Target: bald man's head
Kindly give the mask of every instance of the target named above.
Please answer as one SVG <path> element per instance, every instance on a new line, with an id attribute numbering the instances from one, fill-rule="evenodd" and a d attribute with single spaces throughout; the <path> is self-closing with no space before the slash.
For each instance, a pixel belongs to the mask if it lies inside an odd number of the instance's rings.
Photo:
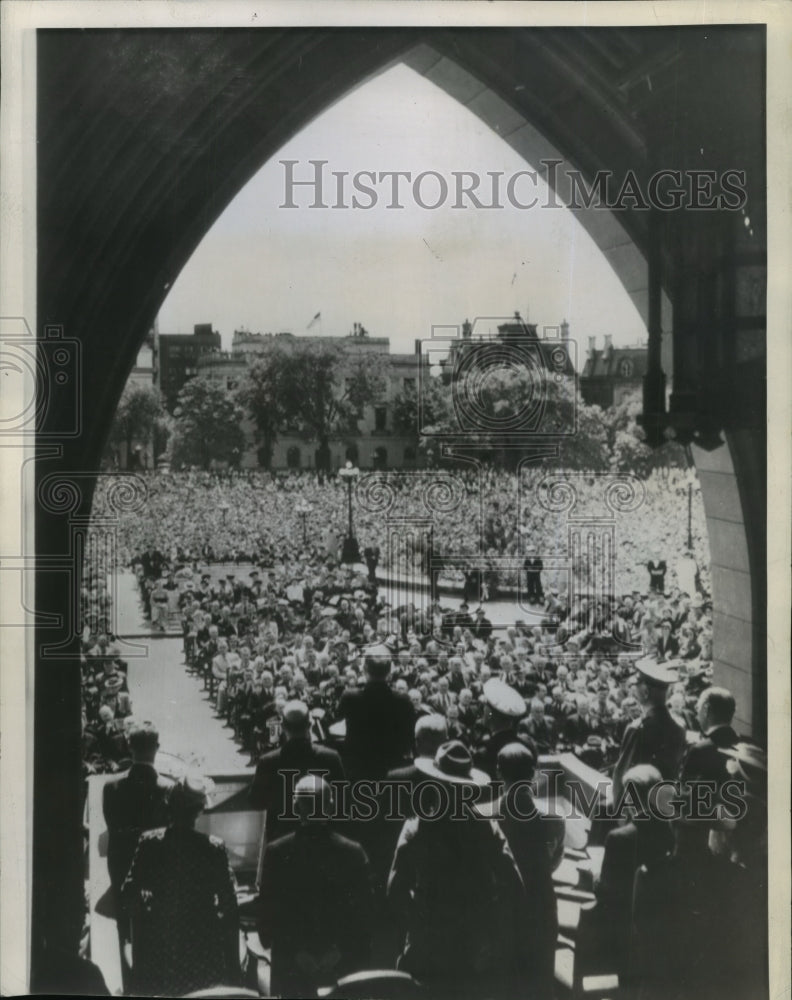
<path id="1" fill-rule="evenodd" d="M 333 794 L 330 785 L 321 777 L 314 775 L 306 775 L 297 782 L 294 791 L 293 801 L 295 811 L 302 823 L 325 821 L 329 820 L 333 810 Z"/>
<path id="2" fill-rule="evenodd" d="M 388 647 L 383 644 L 377 644 L 369 649 L 365 658 L 365 669 L 367 677 L 371 680 L 376 681 L 381 681 L 387 679 L 391 668 L 392 656 Z"/>
<path id="3" fill-rule="evenodd" d="M 292 700 L 284 704 L 282 717 L 283 725 L 287 738 L 297 738 L 307 736 L 310 730 L 310 713 L 306 704 L 297 700 Z"/>

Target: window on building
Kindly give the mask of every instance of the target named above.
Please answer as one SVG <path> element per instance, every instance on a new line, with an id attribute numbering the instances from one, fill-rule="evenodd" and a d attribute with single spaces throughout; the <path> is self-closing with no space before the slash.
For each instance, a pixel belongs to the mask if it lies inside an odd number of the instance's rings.
<path id="1" fill-rule="evenodd" d="M 376 431 L 381 432 L 386 430 L 387 420 L 387 408 L 383 406 L 378 406 L 374 408 L 375 426 Z"/>
<path id="2" fill-rule="evenodd" d="M 416 379 L 413 377 L 405 377 L 403 380 L 403 388 L 405 393 L 410 393 L 415 391 L 416 387 Z"/>
<path id="3" fill-rule="evenodd" d="M 355 465 L 357 465 L 359 460 L 359 453 L 357 444 L 351 443 L 346 447 L 345 454 L 345 461 L 350 461 Z"/>
<path id="4" fill-rule="evenodd" d="M 301 457 L 300 449 L 296 446 L 292 446 L 288 448 L 286 458 L 288 468 L 293 469 L 300 469 Z"/>
<path id="5" fill-rule="evenodd" d="M 375 449 L 373 461 L 374 468 L 378 470 L 384 470 L 387 466 L 387 448 L 380 446 Z"/>
<path id="6" fill-rule="evenodd" d="M 415 448 L 411 446 L 407 446 L 404 450 L 404 461 L 405 465 L 414 464 L 416 457 L 416 453 Z"/>

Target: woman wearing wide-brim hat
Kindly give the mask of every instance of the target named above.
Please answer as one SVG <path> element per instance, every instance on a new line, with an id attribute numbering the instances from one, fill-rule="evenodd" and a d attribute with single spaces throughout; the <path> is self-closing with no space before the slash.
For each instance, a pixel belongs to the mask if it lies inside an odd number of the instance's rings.
<path id="1" fill-rule="evenodd" d="M 473 767 L 470 753 L 460 741 L 443 743 L 433 759 L 416 759 L 416 766 L 427 778 L 416 786 L 414 804 L 418 815 L 404 822 L 388 882 L 388 899 L 394 910 L 401 937 L 401 952 L 397 966 L 422 983 L 433 998 L 505 998 L 517 995 L 524 972 L 524 956 L 527 933 L 524 890 L 517 867 L 497 823 L 478 814 L 473 807 L 490 781 L 487 774 Z"/>

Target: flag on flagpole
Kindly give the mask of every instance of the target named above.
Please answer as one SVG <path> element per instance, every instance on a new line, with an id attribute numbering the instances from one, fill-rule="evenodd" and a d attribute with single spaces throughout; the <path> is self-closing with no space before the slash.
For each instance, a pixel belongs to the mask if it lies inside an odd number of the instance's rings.
<path id="1" fill-rule="evenodd" d="M 317 312 L 307 326 L 306 329 L 310 329 L 321 317 L 321 313 Z"/>

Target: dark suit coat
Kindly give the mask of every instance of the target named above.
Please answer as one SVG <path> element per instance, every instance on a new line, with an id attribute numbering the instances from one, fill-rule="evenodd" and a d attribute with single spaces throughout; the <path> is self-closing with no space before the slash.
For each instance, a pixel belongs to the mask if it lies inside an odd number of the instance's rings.
<path id="1" fill-rule="evenodd" d="M 650 764 L 656 767 L 664 779 L 676 779 L 686 746 L 685 730 L 673 718 L 665 705 L 650 707 L 643 717 L 630 723 L 624 732 L 620 754 L 613 771 L 614 794 L 617 799 L 621 795 L 624 775 L 630 768 L 639 764 Z"/>
<path id="2" fill-rule="evenodd" d="M 577 745 L 583 745 L 590 735 L 595 734 L 595 728 L 593 720 L 591 716 L 584 717 L 575 712 L 566 717 L 562 724 L 562 731 L 564 739 Z"/>
<path id="3" fill-rule="evenodd" d="M 689 747 L 681 769 L 680 778 L 684 781 L 700 781 L 715 782 L 718 788 L 729 778 L 726 766 L 727 757 L 719 750 L 735 746 L 740 738 L 731 726 L 725 725 L 714 729 L 703 739 Z"/>
<path id="4" fill-rule="evenodd" d="M 269 845 L 263 859 L 257 914 L 257 929 L 263 946 L 272 946 L 271 994 L 295 997 L 315 996 L 317 987 L 365 967 L 368 963 L 372 905 L 370 869 L 366 855 L 360 845 L 336 833 L 324 823 L 308 823 Z M 335 951 L 338 956 L 336 963 L 319 974 L 312 974 L 298 958 L 304 952 L 317 961 Z"/>
<path id="5" fill-rule="evenodd" d="M 492 622 L 485 616 L 477 619 L 472 630 L 474 635 L 478 638 L 486 642 L 491 636 L 493 629 Z"/>
<path id="6" fill-rule="evenodd" d="M 596 888 L 597 903 L 595 920 L 600 937 L 601 960 L 615 963 L 610 967 L 621 973 L 627 969 L 631 929 L 633 890 L 636 873 L 641 866 L 651 867 L 663 859 L 674 843 L 669 824 L 660 820 L 646 819 L 628 823 L 609 832 L 605 840 L 603 860 L 599 881 Z"/>
<path id="7" fill-rule="evenodd" d="M 675 658 L 679 651 L 679 642 L 672 634 L 667 639 L 661 636 L 656 643 L 656 654 L 659 661 Z"/>
<path id="8" fill-rule="evenodd" d="M 425 822 L 413 817 L 403 825 L 388 884 L 388 896 L 404 947 L 397 966 L 426 985 L 428 996 L 451 996 L 512 997 L 519 994 L 517 982 L 524 982 L 530 929 L 527 925 L 525 891 L 515 861 L 495 820 L 466 818 L 458 821 L 448 818 Z"/>
<path id="9" fill-rule="evenodd" d="M 520 741 L 516 735 L 516 719 L 514 728 L 504 729 L 492 734 L 476 751 L 474 755 L 475 766 L 486 772 L 493 781 L 497 778 L 497 760 L 500 750 L 508 744 Z"/>
<path id="10" fill-rule="evenodd" d="M 552 877 L 551 849 L 563 835 L 564 821 L 543 816 L 537 811 L 533 816 L 527 801 L 521 800 L 519 808 L 526 815 L 519 819 L 512 810 L 506 809 L 499 823 L 514 857 L 525 887 L 527 932 L 529 953 L 530 995 L 538 1000 L 553 996 L 554 967 L 558 928 L 557 905 Z"/>
<path id="11" fill-rule="evenodd" d="M 292 795 L 295 784 L 303 776 L 322 772 L 327 782 L 344 781 L 344 769 L 339 754 L 330 748 L 314 744 L 307 738 L 291 739 L 281 747 L 263 755 L 259 760 L 250 790 L 251 801 L 254 808 L 266 810 L 266 835 L 270 841 L 297 828 L 297 820 L 283 817 L 284 810 L 292 816 Z M 284 776 L 283 771 L 297 771 L 298 775 Z"/>
<path id="12" fill-rule="evenodd" d="M 633 911 L 633 962 L 638 981 L 638 1000 L 723 1000 L 728 997 L 750 998 L 767 996 L 767 921 L 766 896 L 755 892 L 755 880 L 745 870 L 725 859 L 711 854 L 705 849 L 683 855 L 672 854 L 652 867 L 639 869 L 635 881 Z"/>
<path id="13" fill-rule="evenodd" d="M 392 690 L 385 681 L 370 681 L 360 690 L 346 692 L 339 703 L 339 715 L 346 720 L 346 734 L 344 748 L 344 758 L 351 777 L 380 779 L 392 768 L 398 766 L 411 756 L 414 734 L 415 713 L 409 698 Z"/>
<path id="14" fill-rule="evenodd" d="M 108 868 L 113 889 L 119 890 L 129 870 L 141 833 L 164 825 L 169 821 L 167 805 L 173 782 L 158 775 L 152 765 L 134 763 L 124 775 L 105 784 L 103 792 L 103 812 L 108 831 Z"/>
<path id="15" fill-rule="evenodd" d="M 414 787 L 419 781 L 428 780 L 428 776 L 417 767 L 414 762 L 405 766 L 389 770 L 386 776 L 388 781 L 407 783 Z"/>
<path id="16" fill-rule="evenodd" d="M 146 832 L 142 835 L 122 891 L 125 907 L 131 918 L 132 928 L 134 976 L 133 991 L 135 995 L 183 996 L 187 993 L 219 984 L 233 985 L 239 981 L 239 930 L 235 884 L 223 841 L 190 828 L 169 827 Z"/>

